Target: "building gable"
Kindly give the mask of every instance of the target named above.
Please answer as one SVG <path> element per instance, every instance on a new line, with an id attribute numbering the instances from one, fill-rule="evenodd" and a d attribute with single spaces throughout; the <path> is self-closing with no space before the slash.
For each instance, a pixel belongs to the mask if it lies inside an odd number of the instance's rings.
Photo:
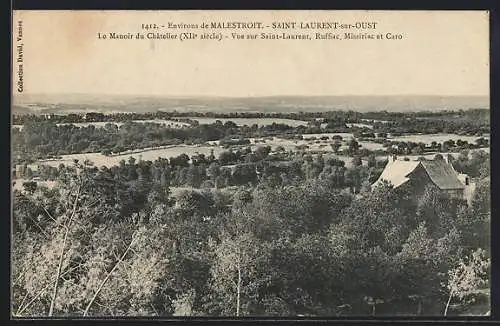
<path id="1" fill-rule="evenodd" d="M 435 160 L 433 161 L 421 161 L 422 165 L 433 182 L 435 184 L 442 190 L 465 189 L 465 185 L 459 180 L 459 175 L 453 168 L 450 164 L 442 160 Z"/>
<path id="2" fill-rule="evenodd" d="M 415 161 L 405 161 L 395 160 L 387 164 L 381 175 L 374 185 L 375 186 L 384 180 L 390 182 L 394 188 L 401 186 L 409 180 L 408 176 L 411 174 L 420 163 L 421 162 Z"/>
<path id="3" fill-rule="evenodd" d="M 461 190 L 465 189 L 465 184 L 460 180 L 460 176 L 449 163 L 443 160 L 425 161 L 413 161 L 389 160 L 389 161 L 379 178 L 373 185 L 373 187 L 383 181 L 387 181 L 391 183 L 394 188 L 396 188 L 408 183 L 411 179 L 417 179 L 410 183 L 419 188 L 424 184 L 432 183 L 440 189 L 448 191 L 455 190 Z"/>

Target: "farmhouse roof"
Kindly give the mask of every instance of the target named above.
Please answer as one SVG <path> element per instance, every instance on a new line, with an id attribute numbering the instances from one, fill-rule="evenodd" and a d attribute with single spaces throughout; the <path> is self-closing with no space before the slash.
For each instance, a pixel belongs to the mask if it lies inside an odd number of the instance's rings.
<path id="1" fill-rule="evenodd" d="M 379 183 L 383 180 L 390 181 L 394 188 L 398 187 L 408 181 L 409 179 L 407 176 L 416 169 L 420 162 L 416 161 L 409 161 L 395 160 L 395 161 L 387 164 L 381 175 L 374 185 Z"/>
<path id="2" fill-rule="evenodd" d="M 388 163 L 378 180 L 374 184 L 374 186 L 378 184 L 383 180 L 389 181 L 393 186 L 395 188 L 401 186 L 409 180 L 409 174 L 413 172 L 418 166 L 422 166 L 434 184 L 436 184 L 441 190 L 460 189 L 464 189 L 465 187 L 463 183 L 458 179 L 458 174 L 451 165 L 443 160 L 423 161 L 409 161 L 395 160 L 395 161 Z"/>
<path id="3" fill-rule="evenodd" d="M 463 183 L 458 179 L 458 174 L 451 165 L 443 160 L 434 160 L 432 161 L 422 161 L 421 163 L 424 168 L 431 179 L 439 188 L 444 190 L 449 189 L 461 189 L 465 188 Z"/>

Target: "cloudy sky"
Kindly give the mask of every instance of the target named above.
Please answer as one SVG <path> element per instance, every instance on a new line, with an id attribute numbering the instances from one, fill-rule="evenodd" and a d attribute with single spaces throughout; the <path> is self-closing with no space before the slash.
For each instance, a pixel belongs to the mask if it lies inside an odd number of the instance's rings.
<path id="1" fill-rule="evenodd" d="M 17 12 L 13 19 L 13 34 L 16 35 L 18 20 L 23 22 L 24 92 L 34 94 L 79 93 L 110 94 L 158 94 L 176 96 L 203 95 L 220 96 L 320 95 L 489 95 L 489 55 L 488 14 L 484 12 L 330 12 L 326 11 L 306 12 L 297 11 L 268 12 L 258 11 L 236 12 L 231 11 L 219 12 L 69 12 Z M 203 41 L 153 40 L 99 40 L 96 33 L 138 33 L 142 23 L 168 24 L 168 22 L 200 23 L 205 21 L 259 21 L 265 23 L 289 21 L 304 22 L 329 21 L 343 22 L 374 21 L 378 23 L 376 31 L 368 30 L 364 32 L 403 34 L 403 40 L 346 40 L 342 41 L 328 40 L 308 41 L 286 40 Z M 162 31 L 176 33 L 174 29 Z"/>

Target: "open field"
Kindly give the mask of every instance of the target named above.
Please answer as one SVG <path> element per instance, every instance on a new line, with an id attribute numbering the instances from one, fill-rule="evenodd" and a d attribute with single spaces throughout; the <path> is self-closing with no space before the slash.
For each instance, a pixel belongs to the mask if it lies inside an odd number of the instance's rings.
<path id="1" fill-rule="evenodd" d="M 284 139 L 276 137 L 270 137 L 268 138 L 251 138 L 250 140 L 253 147 L 266 146 L 270 146 L 274 150 L 279 146 L 283 147 L 285 151 L 296 151 L 298 146 L 306 146 L 310 147 L 306 150 L 312 151 L 317 150 L 332 151 L 330 146 L 331 140 L 315 140 L 317 141 L 309 140 L 298 140 Z"/>
<path id="2" fill-rule="evenodd" d="M 368 123 L 382 123 L 386 124 L 392 122 L 387 120 L 370 119 L 362 119 L 360 120 Z"/>
<path id="3" fill-rule="evenodd" d="M 167 127 L 174 128 L 179 128 L 190 127 L 189 123 L 175 121 L 173 120 L 155 119 L 153 120 L 133 120 L 130 122 L 139 123 L 153 123 L 162 125 Z M 79 123 L 61 123 L 57 124 L 58 126 L 67 125 L 73 125 L 77 127 L 87 127 L 92 125 L 98 128 L 104 128 L 108 124 L 113 124 L 120 127 L 125 123 L 122 122 L 83 122 Z M 10 127 L 18 129 L 22 131 L 23 125 L 13 125 Z"/>
<path id="4" fill-rule="evenodd" d="M 121 160 L 126 160 L 130 157 L 134 157 L 137 160 L 141 159 L 154 161 L 158 158 L 169 158 L 178 156 L 184 153 L 190 156 L 197 154 L 203 154 L 207 157 L 213 151 L 216 157 L 222 152 L 227 150 L 218 145 L 217 142 L 211 142 L 206 145 L 179 145 L 167 146 L 162 148 L 146 149 L 138 151 L 131 151 L 122 153 L 118 155 L 105 156 L 100 153 L 87 153 L 63 155 L 60 159 L 42 160 L 37 163 L 56 167 L 62 164 L 71 165 L 75 159 L 81 162 L 88 160 L 94 163 L 96 167 L 106 166 L 108 167 L 118 165 Z M 333 152 L 330 146 L 331 140 L 322 141 L 290 140 L 273 137 L 272 139 L 266 138 L 264 143 L 261 139 L 250 139 L 251 145 L 235 146 L 233 148 L 242 147 L 249 147 L 253 150 L 262 146 L 270 146 L 273 150 L 280 145 L 287 151 L 297 151 L 297 146 L 304 145 L 308 145 L 307 151 L 316 151 Z M 346 156 L 346 160 L 351 159 Z"/>
<path id="5" fill-rule="evenodd" d="M 14 185 L 13 183 L 12 191 L 17 190 L 22 190 L 24 189 L 23 184 L 24 182 L 29 181 L 34 181 L 32 180 L 21 179 L 17 179 L 13 181 Z M 45 186 L 49 188 L 50 189 L 54 188 L 56 185 L 56 181 L 36 181 L 37 184 L 41 186 Z"/>
<path id="6" fill-rule="evenodd" d="M 45 160 L 40 161 L 39 163 L 52 166 L 66 165 L 71 164 L 76 159 L 82 162 L 88 159 L 97 166 L 109 166 L 118 165 L 121 160 L 127 160 L 130 156 L 136 159 L 151 160 L 155 160 L 158 158 L 169 158 L 178 156 L 184 153 L 191 157 L 192 155 L 199 154 L 210 155 L 212 149 L 216 157 L 223 151 L 228 150 L 219 145 L 219 141 L 213 141 L 203 145 L 175 145 L 158 148 L 148 148 L 140 150 L 130 151 L 124 152 L 118 155 L 105 156 L 100 153 L 88 153 L 63 155 L 61 159 Z M 233 148 L 242 147 L 249 147 L 253 150 L 262 146 L 269 146 L 275 151 L 277 147 L 281 147 L 286 151 L 297 151 L 300 146 L 305 151 L 330 153 L 334 151 L 329 144 L 333 144 L 332 136 L 339 135 L 343 138 L 340 151 L 348 147 L 347 142 L 354 136 L 350 133 L 322 133 L 320 134 L 311 134 L 303 135 L 303 139 L 285 139 L 278 137 L 254 138 L 249 138 L 250 145 L 232 146 Z M 462 136 L 447 134 L 441 134 L 439 135 L 415 135 L 393 138 L 390 140 L 419 141 L 429 143 L 433 141 L 441 142 L 450 139 L 460 139 L 474 142 L 477 137 L 467 136 Z M 365 148 L 369 150 L 381 150 L 385 148 L 381 144 L 367 141 L 359 141 L 361 148 Z M 349 164 L 352 158 L 339 156 L 339 158 L 345 161 Z M 406 155 L 411 159 L 415 159 L 422 155 Z M 434 154 L 423 155 L 429 158 L 433 158 Z M 321 140 L 320 137 L 329 137 L 325 140 Z M 489 148 L 483 148 L 484 151 L 489 152 Z M 451 155 L 457 156 L 458 152 Z"/>
<path id="7" fill-rule="evenodd" d="M 348 146 L 344 143 L 349 140 L 354 136 L 350 133 L 322 133 L 320 134 L 312 134 L 302 135 L 302 140 L 298 139 L 286 139 L 278 137 L 254 138 L 249 138 L 252 145 L 255 145 L 255 147 L 262 146 L 271 146 L 272 150 L 279 146 L 283 147 L 287 151 L 296 151 L 298 146 L 308 146 L 307 151 L 332 151 L 330 144 L 333 144 L 332 136 L 337 135 L 343 137 L 343 146 L 341 148 Z M 320 139 L 322 137 L 329 137 L 325 140 Z"/>
<path id="8" fill-rule="evenodd" d="M 418 142 L 422 142 L 426 144 L 430 144 L 434 141 L 438 143 L 441 143 L 445 141 L 452 140 L 456 141 L 458 140 L 467 141 L 470 143 L 474 143 L 476 139 L 481 138 L 477 136 L 473 136 L 450 134 L 428 134 L 426 135 L 409 135 L 394 137 L 390 137 L 387 139 L 394 141 L 405 141 Z M 491 135 L 485 135 L 482 137 L 489 139 Z"/>
<path id="9" fill-rule="evenodd" d="M 324 155 L 325 158 L 332 157 L 336 158 L 345 162 L 345 166 L 349 168 L 353 166 L 353 158 L 348 156 L 335 154 L 333 153 L 328 153 Z M 422 157 L 429 160 L 433 160 L 438 153 L 428 153 L 430 154 L 418 155 L 400 155 L 399 158 L 407 158 L 412 161 Z M 389 157 L 386 155 L 379 155 L 375 157 L 377 161 L 384 161 Z M 444 156 L 446 155 L 450 155 L 456 159 L 461 153 L 439 153 Z M 472 152 L 481 150 L 487 153 L 490 152 L 489 148 L 485 148 L 479 149 L 470 150 L 469 157 L 472 153 Z M 367 159 L 362 159 L 363 165 L 367 165 Z"/>
<path id="10" fill-rule="evenodd" d="M 411 160 L 415 160 L 419 158 L 420 157 L 424 157 L 427 159 L 434 159 L 434 158 L 437 153 L 429 153 L 431 154 L 417 155 L 399 155 L 399 157 L 406 157 L 410 159 Z M 469 150 L 469 155 L 470 155 L 475 151 L 483 151 L 487 153 L 491 152 L 489 148 L 480 148 L 482 149 L 477 149 Z M 451 152 L 449 153 L 438 153 L 442 155 L 442 156 L 449 155 L 450 155 L 455 158 L 459 156 L 460 154 L 461 153 Z"/>
<path id="11" fill-rule="evenodd" d="M 361 148 L 363 148 L 374 151 L 377 150 L 381 150 L 385 149 L 383 145 L 383 144 L 373 142 L 365 141 L 358 141 L 359 145 L 360 143 Z"/>
<path id="12" fill-rule="evenodd" d="M 354 137 L 352 133 L 317 133 L 315 134 L 304 134 L 303 137 L 306 140 L 313 138 L 328 137 L 331 139 L 331 137 L 337 135 L 342 137 L 344 141 Z"/>
<path id="13" fill-rule="evenodd" d="M 129 157 L 133 157 L 137 160 L 141 159 L 154 161 L 158 158 L 169 158 L 178 156 L 184 153 L 190 156 L 197 154 L 202 154 L 209 156 L 212 149 L 216 157 L 222 152 L 227 150 L 215 145 L 210 146 L 208 145 L 203 146 L 183 145 L 179 145 L 158 149 L 150 149 L 139 152 L 125 153 L 113 156 L 105 156 L 99 153 L 73 154 L 65 155 L 60 159 L 39 161 L 38 164 L 42 164 L 57 167 L 61 164 L 72 165 L 76 158 L 80 163 L 87 159 L 94 163 L 95 166 L 100 167 L 104 166 L 109 167 L 116 165 L 122 160 L 128 160 Z M 307 151 L 316 152 L 324 152 L 325 158 L 332 157 L 345 161 L 346 167 L 351 167 L 353 158 L 349 156 L 334 154 L 330 145 L 322 146 L 316 143 L 312 144 L 299 140 L 297 144 L 293 141 L 276 138 L 272 140 L 267 140 L 266 143 L 255 143 L 253 139 L 250 146 L 254 151 L 257 147 L 269 145 L 274 149 L 278 146 L 282 146 L 287 151 L 296 151 L 296 146 L 303 145 L 309 145 Z M 400 157 L 406 157 L 411 160 L 415 160 L 421 157 L 432 160 L 437 153 L 431 153 L 422 155 L 400 155 Z M 470 153 L 480 150 L 489 153 L 489 148 L 478 149 L 470 150 Z M 454 157 L 458 157 L 460 153 L 441 153 L 442 156 L 450 154 Z M 378 155 L 376 160 L 383 160 L 387 158 L 387 155 Z M 31 169 L 35 168 L 36 164 L 30 166 Z M 345 143 L 340 149 L 346 148 Z M 366 159 L 364 159 L 362 164 L 366 164 Z"/>
<path id="14" fill-rule="evenodd" d="M 181 122 L 170 120 L 154 119 L 156 120 L 132 120 L 132 122 L 137 123 L 153 123 L 163 125 L 172 128 L 177 128 L 188 127 L 191 125 L 190 124 L 183 122 Z M 107 124 L 110 123 L 114 124 L 120 127 L 125 123 L 122 122 L 87 122 L 83 123 L 69 123 L 57 124 L 60 125 L 70 125 L 72 124 L 78 127 L 87 127 L 91 125 L 94 125 L 95 127 L 102 128 Z"/>
<path id="15" fill-rule="evenodd" d="M 184 153 L 190 156 L 198 154 L 210 155 L 211 150 L 213 150 L 216 156 L 225 150 L 220 147 L 186 145 L 185 145 L 175 145 L 164 148 L 156 149 L 146 149 L 141 151 L 125 152 L 118 155 L 106 156 L 99 153 L 88 153 L 63 155 L 61 159 L 49 160 L 43 160 L 38 163 L 58 167 L 60 164 L 71 165 L 75 159 L 79 160 L 81 162 L 88 160 L 94 163 L 95 166 L 106 166 L 108 167 L 118 165 L 121 160 L 126 160 L 130 157 L 133 157 L 138 160 L 139 159 L 154 161 L 158 158 L 169 158 L 178 156 Z"/>
<path id="16" fill-rule="evenodd" d="M 365 128 L 372 129 L 374 128 L 373 125 L 366 124 L 364 123 L 346 123 L 347 127 L 351 128 L 355 127 L 360 128 Z"/>
<path id="17" fill-rule="evenodd" d="M 364 123 L 346 123 L 347 128 L 363 128 L 374 129 L 374 126 L 370 124 Z M 328 125 L 328 123 L 321 123 L 320 126 L 322 129 L 326 129 Z"/>
<path id="18" fill-rule="evenodd" d="M 224 123 L 227 121 L 231 121 L 240 126 L 246 125 L 249 126 L 256 124 L 260 126 L 265 125 L 270 125 L 274 123 L 279 124 L 285 124 L 290 126 L 295 127 L 303 125 L 306 126 L 308 121 L 303 121 L 290 119 L 270 118 L 216 118 L 194 117 L 173 117 L 180 119 L 188 119 L 195 120 L 199 122 L 199 124 L 213 124 L 218 120 Z"/>

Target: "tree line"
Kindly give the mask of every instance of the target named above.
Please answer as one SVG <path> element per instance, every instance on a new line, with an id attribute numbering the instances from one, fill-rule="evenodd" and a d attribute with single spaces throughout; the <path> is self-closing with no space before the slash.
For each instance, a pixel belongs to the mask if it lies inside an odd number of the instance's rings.
<path id="1" fill-rule="evenodd" d="M 213 153 L 207 156 L 200 154 L 190 156 L 183 154 L 169 159 L 159 158 L 153 161 L 143 160 L 137 160 L 133 157 L 120 161 L 119 165 L 93 169 L 105 171 L 113 178 L 118 178 L 126 182 L 134 182 L 140 179 L 163 186 L 202 188 L 223 188 L 233 186 L 253 187 L 261 183 L 271 184 L 277 186 L 284 186 L 318 178 L 331 180 L 333 186 L 340 189 L 348 188 L 358 192 L 364 184 L 373 183 L 379 176 L 386 162 L 370 157 L 363 167 L 360 156 L 353 159 L 354 168 L 347 169 L 344 161 L 334 157 L 330 157 L 320 154 L 314 155 L 303 152 L 299 153 L 287 152 L 283 150 L 271 155 L 271 148 L 267 146 L 259 146 L 253 151 L 248 147 L 244 149 L 233 151 L 229 150 L 221 153 L 216 158 Z M 66 173 L 67 166 L 63 164 L 57 167 L 40 164 L 37 171 L 33 171 L 27 164 L 18 167 L 15 177 L 27 179 L 32 188 L 37 183 L 29 180 L 36 176 L 39 180 L 57 180 L 61 174 Z"/>
<path id="2" fill-rule="evenodd" d="M 353 145 L 352 168 L 346 168 L 346 162 L 333 156 L 303 152 L 287 152 L 282 148 L 275 151 L 271 156 L 271 146 L 260 146 L 253 150 L 249 147 L 234 151 L 230 150 L 224 151 L 217 157 L 212 153 L 207 156 L 200 154 L 190 156 L 183 154 L 169 159 L 159 158 L 154 161 L 140 160 L 131 157 L 127 160 L 123 160 L 116 166 L 100 168 L 106 170 L 115 177 L 119 177 L 128 182 L 135 180 L 142 176 L 154 183 L 176 187 L 211 188 L 222 188 L 232 186 L 254 186 L 261 182 L 282 186 L 301 182 L 312 179 L 329 179 L 335 187 L 341 189 L 348 188 L 355 192 L 359 192 L 362 187 L 366 187 L 376 181 L 387 163 L 387 160 L 380 160 L 373 154 L 368 155 L 364 164 L 360 152 L 355 152 L 357 146 Z M 457 171 L 468 175 L 473 178 L 484 177 L 489 174 L 489 154 L 481 150 L 470 153 L 464 149 L 456 158 L 450 156 L 449 160 Z M 35 176 L 42 180 L 56 180 L 65 170 L 65 166 L 56 167 L 40 164 L 35 172 L 25 164 L 19 166 L 14 177 L 31 180 Z"/>
<path id="3" fill-rule="evenodd" d="M 147 173 L 147 164 L 128 164 L 115 170 L 76 163 L 59 172 L 56 187 L 49 189 L 41 186 L 25 191 L 14 191 L 12 263 L 12 313 L 18 316 L 135 316 L 139 315 L 158 316 L 187 315 L 204 316 L 298 316 L 389 315 L 393 314 L 432 315 L 458 313 L 474 301 L 486 300 L 481 294 L 488 286 L 489 260 L 489 177 L 482 177 L 470 206 L 460 200 L 452 200 L 430 187 L 420 199 L 384 184 L 372 191 L 362 191 L 356 195 L 335 186 L 335 180 L 320 177 L 293 184 L 281 185 L 263 182 L 251 187 L 229 191 L 222 189 L 185 191 L 174 197 L 170 195 L 169 182 L 153 182 L 156 177 Z"/>
<path id="4" fill-rule="evenodd" d="M 303 126 L 293 127 L 283 124 L 275 124 L 260 126 L 238 126 L 233 122 L 229 121 L 197 126 L 192 128 L 172 128 L 153 123 L 142 123 L 126 122 L 119 128 L 116 124 L 108 123 L 102 129 L 92 125 L 84 127 L 78 127 L 74 125 L 59 125 L 52 121 L 45 121 L 40 123 L 30 122 L 25 124 L 22 130 L 12 129 L 12 147 L 14 164 L 30 163 L 40 159 L 50 158 L 68 154 L 100 152 L 105 155 L 118 154 L 128 150 L 132 150 L 182 144 L 203 144 L 209 141 L 219 140 L 222 146 L 241 145 L 248 144 L 248 138 L 278 136 L 289 139 L 302 139 L 303 134 L 324 132 L 325 130 L 314 126 L 310 127 Z M 381 143 L 386 147 L 390 147 L 391 152 L 399 154 L 420 154 L 429 149 L 423 143 L 409 142 L 395 142 L 387 139 L 387 132 L 376 132 L 358 131 L 354 134 L 361 140 L 366 140 Z M 487 139 L 481 137 L 473 144 L 460 140 L 455 141 L 451 140 L 438 144 L 434 141 L 430 149 L 444 152 L 485 147 L 489 145 Z M 341 146 L 342 138 L 338 139 L 332 137 L 332 147 L 335 153 Z M 360 155 L 365 156 L 369 155 L 370 151 L 362 148 Z M 328 130 L 334 132 L 350 131 L 341 129 Z M 353 155 L 353 151 L 349 148 L 347 155 Z"/>
<path id="5" fill-rule="evenodd" d="M 49 118 L 60 123 L 72 123 L 93 121 L 96 122 L 107 122 L 117 121 L 121 122 L 133 120 L 165 119 L 193 117 L 222 119 L 241 118 L 253 119 L 262 118 L 288 119 L 308 121 L 321 120 L 325 123 L 331 122 L 357 123 L 365 121 L 396 121 L 410 118 L 415 118 L 437 120 L 458 120 L 465 121 L 479 125 L 489 125 L 490 115 L 489 109 L 471 109 L 449 110 L 437 111 L 433 110 L 416 112 L 394 112 L 382 111 L 362 112 L 350 110 L 336 110 L 333 107 L 331 111 L 315 112 L 274 112 L 208 112 L 186 111 L 179 112 L 175 110 L 171 111 L 165 111 L 114 113 L 103 113 L 97 112 L 41 115 L 31 114 L 13 114 L 13 124 L 23 124 L 30 121 L 35 121 L 40 122 Z"/>

